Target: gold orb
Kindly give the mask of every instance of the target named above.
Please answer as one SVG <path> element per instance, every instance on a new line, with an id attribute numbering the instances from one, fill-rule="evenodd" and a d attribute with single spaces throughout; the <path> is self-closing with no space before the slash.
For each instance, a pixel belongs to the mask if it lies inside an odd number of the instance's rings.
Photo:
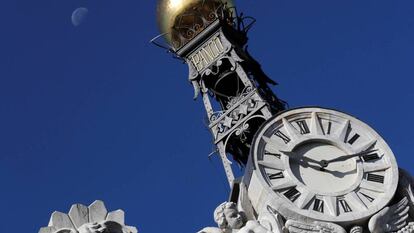
<path id="1" fill-rule="evenodd" d="M 203 28 L 198 24 L 205 24 L 205 18 L 200 19 L 203 15 L 207 17 L 214 11 L 217 5 L 224 5 L 228 8 L 234 7 L 233 0 L 159 0 L 157 8 L 157 17 L 159 28 L 162 34 L 165 34 L 166 41 L 174 46 L 172 47 L 181 47 L 174 44 L 175 37 L 181 37 L 181 35 L 175 35 L 180 28 L 186 28 L 190 24 L 195 25 L 192 31 L 202 30 Z M 184 23 L 184 26 L 180 25 Z"/>

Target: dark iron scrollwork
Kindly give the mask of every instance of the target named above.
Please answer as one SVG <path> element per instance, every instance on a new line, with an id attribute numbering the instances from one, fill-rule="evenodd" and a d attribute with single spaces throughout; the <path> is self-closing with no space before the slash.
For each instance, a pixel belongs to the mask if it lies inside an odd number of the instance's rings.
<path id="1" fill-rule="evenodd" d="M 241 94 L 235 97 L 231 97 L 226 108 L 229 109 L 234 105 L 247 96 L 253 91 L 253 88 L 250 86 L 246 86 L 248 87 L 245 87 L 243 91 L 242 90 Z"/>

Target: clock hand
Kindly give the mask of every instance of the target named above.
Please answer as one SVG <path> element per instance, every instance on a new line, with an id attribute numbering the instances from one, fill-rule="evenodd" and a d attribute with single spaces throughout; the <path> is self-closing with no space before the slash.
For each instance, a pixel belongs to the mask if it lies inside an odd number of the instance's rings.
<path id="1" fill-rule="evenodd" d="M 364 151 L 349 155 L 345 155 L 338 157 L 334 159 L 328 160 L 321 160 L 320 164 L 321 164 L 322 167 L 326 167 L 331 163 L 336 162 L 345 161 L 351 158 L 356 157 L 362 156 L 370 153 L 378 151 L 377 149 L 372 149 L 374 150 L 370 150 Z"/>
<path id="2" fill-rule="evenodd" d="M 296 162 L 303 167 L 307 168 L 308 167 L 313 168 L 313 169 L 321 171 L 330 173 L 334 172 L 334 171 L 327 169 L 318 164 L 319 165 L 315 165 L 307 163 L 305 160 L 308 159 L 312 161 L 319 162 L 305 157 L 301 157 L 306 159 L 302 160 L 301 158 L 294 157 L 290 157 L 290 159 Z"/>
<path id="3" fill-rule="evenodd" d="M 290 160 L 292 160 L 304 167 L 310 167 L 316 170 L 324 171 L 328 171 L 329 172 L 331 170 L 328 170 L 323 167 L 321 162 L 307 157 L 300 157 L 296 155 L 293 151 L 281 151 L 280 149 L 280 153 L 281 152 L 288 156 Z M 307 162 L 310 162 L 318 165 L 314 165 L 310 164 Z"/>
<path id="4" fill-rule="evenodd" d="M 325 171 L 325 172 L 330 174 L 336 177 L 342 178 L 347 175 L 352 174 L 354 174 L 356 168 L 350 171 L 342 172 L 343 171 L 329 170 L 325 168 L 324 168 L 320 171 Z"/>
<path id="5" fill-rule="evenodd" d="M 310 162 L 317 164 L 320 166 L 321 166 L 321 162 L 307 157 L 300 157 L 296 155 L 297 154 L 292 151 L 281 151 L 280 149 L 280 152 L 284 153 L 286 155 L 291 159 L 298 161 L 302 159 L 303 161 Z"/>
<path id="6" fill-rule="evenodd" d="M 302 157 L 304 161 L 311 162 L 319 165 L 320 167 L 322 163 L 319 161 L 306 157 Z"/>

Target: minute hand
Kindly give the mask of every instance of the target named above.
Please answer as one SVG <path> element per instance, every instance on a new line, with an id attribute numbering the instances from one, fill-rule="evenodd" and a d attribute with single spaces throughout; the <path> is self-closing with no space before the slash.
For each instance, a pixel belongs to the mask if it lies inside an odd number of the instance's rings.
<path id="1" fill-rule="evenodd" d="M 328 160 L 322 160 L 321 163 L 323 167 L 325 167 L 329 165 L 330 163 L 334 162 L 338 162 L 347 160 L 351 158 L 356 157 L 363 156 L 363 155 L 372 153 L 377 151 L 377 149 L 373 149 L 375 150 L 370 150 L 359 152 L 354 154 L 341 156 L 334 159 Z"/>

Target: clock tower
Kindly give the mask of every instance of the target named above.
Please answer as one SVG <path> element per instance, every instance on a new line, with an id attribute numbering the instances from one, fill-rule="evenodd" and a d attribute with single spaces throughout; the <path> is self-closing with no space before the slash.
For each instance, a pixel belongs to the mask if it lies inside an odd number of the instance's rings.
<path id="1" fill-rule="evenodd" d="M 168 50 L 176 57 L 184 61 L 189 67 L 189 79 L 194 89 L 194 98 L 202 98 L 207 115 L 208 128 L 211 132 L 217 152 L 221 158 L 229 184 L 232 185 L 235 179 L 229 156 L 236 162 L 244 166 L 247 162 L 253 136 L 262 123 L 278 112 L 285 109 L 285 103 L 278 98 L 268 86 L 277 84 L 262 71 L 259 63 L 247 52 L 247 33 L 255 22 L 253 18 L 238 15 L 232 1 L 211 0 L 207 1 L 193 0 L 164 0 L 159 2 L 158 9 L 158 22 L 163 34 L 153 39 L 153 43 Z M 163 45 L 162 40 L 166 40 L 167 44 Z"/>
<path id="2" fill-rule="evenodd" d="M 268 86 L 277 84 L 265 74 L 258 63 L 247 50 L 248 32 L 255 22 L 254 18 L 238 13 L 232 0 L 159 0 L 157 12 L 159 26 L 162 34 L 151 40 L 155 45 L 165 49 L 174 57 L 186 63 L 189 68 L 189 81 L 194 89 L 194 98 L 201 98 L 206 110 L 208 127 L 212 135 L 216 150 L 222 161 L 228 182 L 232 190 L 229 199 L 215 209 L 214 218 L 219 227 L 207 227 L 198 233 L 234 232 L 265 233 L 343 233 L 347 232 L 358 233 L 368 232 L 377 233 L 395 232 L 414 233 L 414 182 L 410 175 L 399 168 L 394 154 L 383 138 L 373 129 L 353 116 L 331 109 L 316 107 L 305 107 L 286 110 L 286 103 L 278 98 Z M 232 168 L 232 163 L 238 163 L 244 167 L 244 176 L 235 178 Z"/>

